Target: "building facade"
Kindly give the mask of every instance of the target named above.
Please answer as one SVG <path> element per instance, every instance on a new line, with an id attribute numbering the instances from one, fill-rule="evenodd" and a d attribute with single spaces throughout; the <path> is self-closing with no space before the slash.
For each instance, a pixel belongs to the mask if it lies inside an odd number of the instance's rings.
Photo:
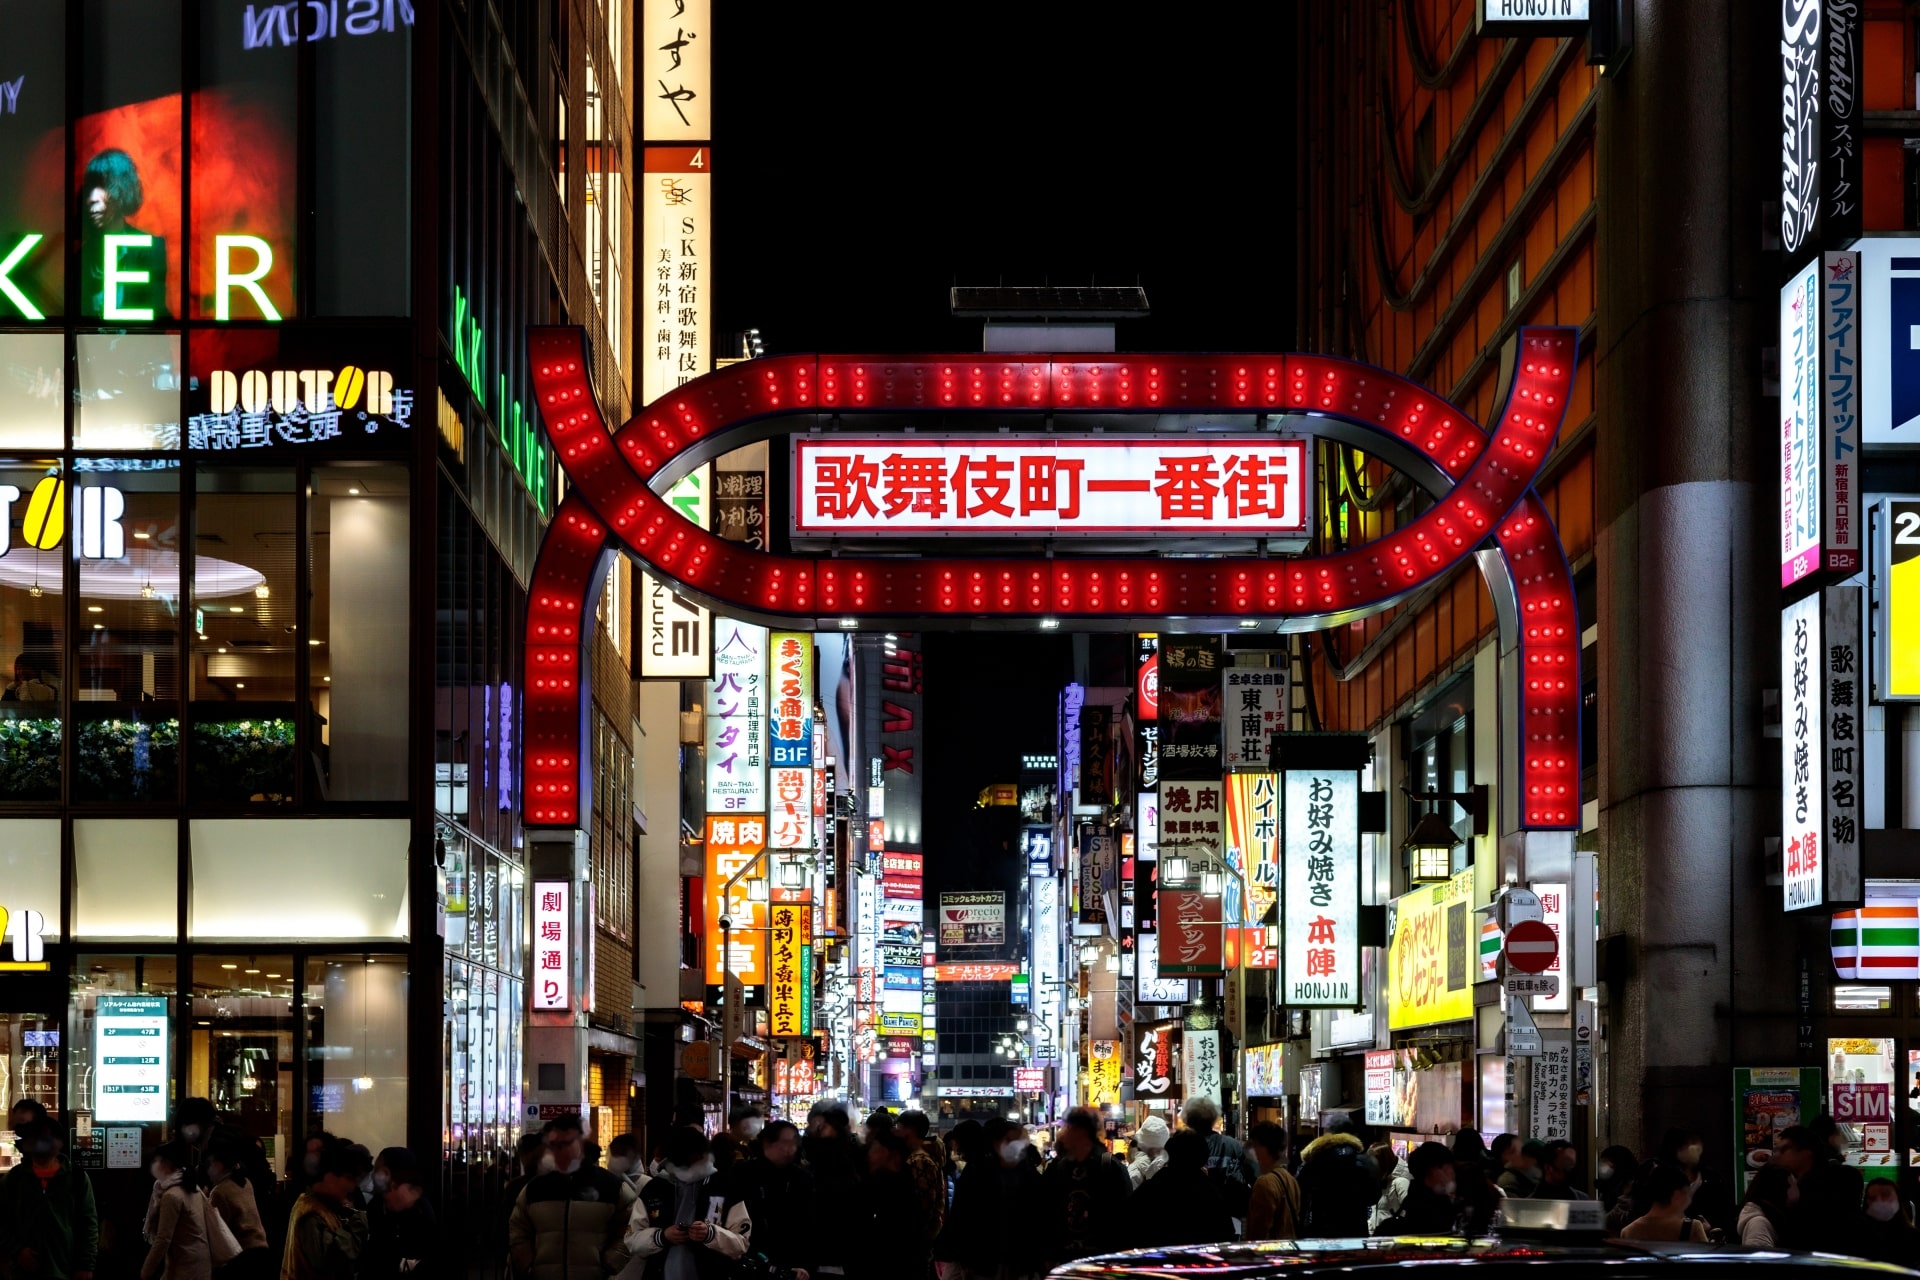
<path id="1" fill-rule="evenodd" d="M 180 1098 L 208 1097 L 284 1165 L 311 1129 L 448 1158 L 453 1212 L 523 1125 L 529 881 L 518 814 L 519 629 L 527 576 L 559 479 L 525 390 L 524 327 L 564 319 L 596 333 L 598 394 L 623 410 L 632 393 L 616 339 L 632 298 L 610 263 L 630 214 L 616 179 L 629 131 L 622 87 L 629 53 L 617 6 L 94 0 L 6 5 L 7 128 L 0 135 L 0 436 L 6 515 L 0 558 L 0 637 L 10 666 L 1 727 L 9 918 L 21 928 L 1 984 L 9 1098 L 36 1097 L 58 1115 L 127 1239 L 137 1239 L 139 1171 Z M 611 968 L 630 970 L 632 833 L 611 815 L 595 842 Z M 609 769 L 630 768 L 632 720 L 618 691 L 607 709 Z M 130 1025 L 158 1044 L 133 1063 L 103 1049 Z M 627 632 L 611 624 L 602 639 L 618 667 Z M 601 1003 L 627 1019 L 631 989 Z"/>

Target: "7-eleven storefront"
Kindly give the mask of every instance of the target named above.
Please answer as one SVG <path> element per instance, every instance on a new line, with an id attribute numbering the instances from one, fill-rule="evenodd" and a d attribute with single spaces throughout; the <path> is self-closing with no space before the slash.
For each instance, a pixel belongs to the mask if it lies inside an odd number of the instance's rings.
<path id="1" fill-rule="evenodd" d="M 1864 907 L 1833 915 L 1831 929 L 1831 973 L 1828 983 L 1809 983 L 1801 1000 L 1811 1002 L 1826 987 L 1825 1019 L 1815 1018 L 1811 1025 L 1825 1034 L 1818 1039 L 1823 1065 L 1823 1107 L 1834 1115 L 1848 1141 L 1848 1160 L 1869 1177 L 1909 1178 L 1920 1165 L 1920 880 L 1869 880 Z"/>

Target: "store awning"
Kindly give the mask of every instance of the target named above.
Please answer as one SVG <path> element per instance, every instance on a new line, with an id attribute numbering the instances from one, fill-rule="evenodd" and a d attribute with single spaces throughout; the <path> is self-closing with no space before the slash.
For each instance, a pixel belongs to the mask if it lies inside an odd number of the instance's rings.
<path id="1" fill-rule="evenodd" d="M 1920 899 L 1871 898 L 1863 908 L 1835 913 L 1831 923 L 1831 949 L 1835 972 L 1845 980 L 1881 980 L 1920 979 Z"/>

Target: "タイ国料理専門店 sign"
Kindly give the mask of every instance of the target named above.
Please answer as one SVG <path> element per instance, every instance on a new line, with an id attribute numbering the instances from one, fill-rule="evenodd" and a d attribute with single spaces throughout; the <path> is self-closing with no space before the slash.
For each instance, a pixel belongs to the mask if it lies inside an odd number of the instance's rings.
<path id="1" fill-rule="evenodd" d="M 94 1122 L 163 1123 L 168 1115 L 169 1057 L 170 1029 L 166 996 L 99 994 L 94 1005 L 95 1057 L 92 1069 Z"/>
<path id="2" fill-rule="evenodd" d="M 794 437 L 794 532 L 799 537 L 1040 534 L 1156 537 L 1185 536 L 1298 537 L 1307 533 L 1310 479 L 1306 440 L 1271 437 L 1066 437 L 952 436 L 935 434 L 884 438 Z"/>
<path id="3" fill-rule="evenodd" d="M 713 637 L 714 678 L 707 683 L 705 695 L 706 733 L 706 795 L 708 811 L 766 813 L 766 694 L 768 629 L 727 617 L 715 621 Z"/>

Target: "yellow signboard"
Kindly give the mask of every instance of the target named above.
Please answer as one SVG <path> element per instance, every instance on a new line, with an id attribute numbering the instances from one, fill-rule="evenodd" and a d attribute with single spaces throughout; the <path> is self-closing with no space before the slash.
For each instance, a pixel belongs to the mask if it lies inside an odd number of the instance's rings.
<path id="1" fill-rule="evenodd" d="M 1473 984 L 1477 974 L 1478 930 L 1472 927 L 1473 874 L 1471 870 L 1458 873 L 1446 882 L 1424 886 L 1396 900 L 1387 979 L 1389 1028 L 1398 1029 L 1469 1020 L 1473 1015 Z"/>
<path id="2" fill-rule="evenodd" d="M 1093 1107 L 1119 1103 L 1121 1099 L 1121 1061 L 1118 1041 L 1096 1040 L 1091 1042 L 1087 1072 L 1087 1105 Z"/>
<path id="3" fill-rule="evenodd" d="M 1891 500 L 1886 503 L 1880 534 L 1885 556 L 1882 639 L 1884 683 L 1880 693 L 1883 699 L 1920 699 L 1920 500 Z"/>
<path id="4" fill-rule="evenodd" d="M 777 903 L 771 906 L 769 945 L 770 982 L 769 987 L 770 1034 L 776 1037 L 797 1037 L 805 1034 L 804 1023 L 805 989 L 811 980 L 807 952 L 810 941 L 811 906 L 807 904 Z"/>

